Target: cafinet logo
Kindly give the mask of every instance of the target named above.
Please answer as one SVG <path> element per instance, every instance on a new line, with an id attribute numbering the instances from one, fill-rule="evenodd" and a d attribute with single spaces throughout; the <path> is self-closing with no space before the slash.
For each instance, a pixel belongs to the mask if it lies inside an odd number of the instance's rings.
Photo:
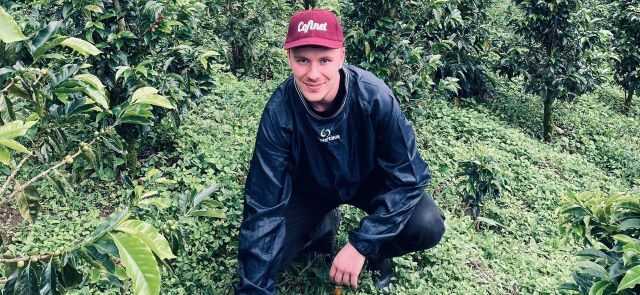
<path id="1" fill-rule="evenodd" d="M 320 137 L 319 140 L 324 143 L 329 142 L 340 139 L 340 135 L 331 135 L 331 130 L 329 129 L 322 129 L 320 133 Z"/>
<path id="2" fill-rule="evenodd" d="M 307 23 L 301 22 L 298 25 L 298 32 L 302 32 L 306 33 L 310 30 L 327 31 L 327 23 L 316 23 L 312 20 L 309 20 Z"/>

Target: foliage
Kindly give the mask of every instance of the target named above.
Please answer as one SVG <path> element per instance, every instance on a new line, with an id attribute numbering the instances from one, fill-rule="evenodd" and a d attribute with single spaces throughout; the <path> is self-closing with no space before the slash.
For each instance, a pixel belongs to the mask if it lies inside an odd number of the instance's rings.
<path id="1" fill-rule="evenodd" d="M 570 194 L 563 199 L 563 206 L 559 209 L 566 232 L 571 234 L 587 247 L 576 254 L 583 259 L 578 265 L 578 269 L 571 274 L 575 282 L 564 284 L 565 288 L 578 291 L 582 294 L 637 294 L 640 290 L 640 246 L 640 242 L 637 238 L 640 233 L 640 196 L 632 193 L 610 194 L 596 193 L 588 193 Z"/>
<path id="2" fill-rule="evenodd" d="M 637 1 L 621 0 L 612 2 L 614 11 L 613 16 L 614 51 L 617 55 L 614 61 L 615 75 L 616 82 L 625 89 L 625 99 L 624 110 L 629 111 L 634 93 L 635 91 L 640 90 L 640 54 L 637 49 L 640 48 L 640 3 Z"/>
<path id="3" fill-rule="evenodd" d="M 434 96 L 445 96 L 445 90 L 465 97 L 486 94 L 492 85 L 481 59 L 487 33 L 483 26 L 486 16 L 484 12 L 490 1 L 385 1 L 353 1 L 343 8 L 348 53 L 353 62 L 387 79 L 397 96 L 404 101 L 429 93 L 433 88 L 437 90 Z"/>
<path id="4" fill-rule="evenodd" d="M 469 213 L 474 220 L 486 222 L 496 225 L 495 221 L 485 217 L 480 218 L 482 204 L 488 199 L 493 198 L 497 198 L 509 190 L 508 186 L 505 182 L 505 176 L 500 174 L 507 174 L 501 170 L 498 164 L 491 154 L 490 150 L 485 148 L 481 148 L 474 154 L 478 155 L 474 159 L 460 162 L 459 166 L 462 171 L 455 176 L 464 178 L 462 184 L 461 192 L 463 196 L 463 201 L 466 207 L 465 211 Z M 477 227 L 481 224 L 478 221 Z"/>
<path id="5" fill-rule="evenodd" d="M 546 142 L 551 140 L 553 104 L 556 100 L 571 100 L 591 89 L 597 82 L 593 69 L 596 63 L 592 61 L 594 56 L 590 54 L 592 49 L 598 45 L 602 38 L 608 38 L 608 31 L 595 31 L 595 26 L 599 19 L 590 16 L 588 11 L 581 6 L 579 1 L 569 0 L 552 0 L 548 1 L 516 0 L 515 2 L 524 12 L 524 17 L 515 25 L 517 33 L 522 36 L 521 45 L 512 48 L 502 63 L 503 72 L 512 75 L 524 74 L 525 80 L 525 88 L 527 92 L 541 95 L 544 104 L 543 135 Z"/>
<path id="6" fill-rule="evenodd" d="M 354 1 L 342 9 L 347 53 L 351 62 L 373 72 L 382 77 L 386 77 L 385 81 L 390 85 L 396 95 L 401 101 L 406 102 L 428 92 L 436 86 L 435 76 L 437 70 L 442 64 L 441 56 L 436 54 L 430 54 L 429 49 L 418 37 L 415 32 L 419 30 L 420 21 L 419 16 L 431 10 L 438 10 L 442 4 L 436 4 L 420 5 L 423 3 L 402 1 L 388 1 Z M 443 79 L 439 88 L 455 92 L 459 89 L 455 79 Z M 442 22 L 450 22 L 454 21 L 451 16 L 447 16 Z"/>

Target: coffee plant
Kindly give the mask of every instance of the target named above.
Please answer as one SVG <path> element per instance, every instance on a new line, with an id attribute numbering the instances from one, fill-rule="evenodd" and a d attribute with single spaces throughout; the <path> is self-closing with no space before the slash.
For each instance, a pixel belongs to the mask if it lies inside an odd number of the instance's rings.
<path id="1" fill-rule="evenodd" d="M 596 294 L 600 295 L 617 294 L 638 294 L 640 290 L 640 231 L 640 196 L 636 193 L 622 193 L 609 195 L 602 193 L 589 192 L 568 195 L 563 200 L 563 204 L 559 211 L 566 232 L 570 234 L 587 247 L 576 254 L 582 259 L 578 264 L 578 269 L 572 273 L 574 282 L 562 285 L 567 289 L 577 291 L 581 294 Z"/>
<path id="2" fill-rule="evenodd" d="M 541 95 L 544 109 L 543 122 L 543 136 L 546 141 L 551 141 L 553 105 L 556 100 L 572 100 L 593 88 L 597 81 L 593 71 L 596 63 L 590 53 L 600 42 L 602 38 L 608 37 L 608 32 L 595 30 L 595 24 L 601 20 L 591 17 L 579 1 L 567 0 L 552 0 L 548 1 L 526 0 L 513 1 L 524 11 L 524 18 L 515 24 L 516 32 L 522 36 L 522 44 L 511 49 L 508 56 L 502 61 L 503 72 L 511 76 L 521 74 L 526 78 L 525 88 L 527 92 Z"/>
<path id="3" fill-rule="evenodd" d="M 637 49 L 640 48 L 640 2 L 634 1 L 620 0 L 622 1 L 612 1 L 614 12 L 613 16 L 614 50 L 617 55 L 614 61 L 615 75 L 615 80 L 624 90 L 624 110 L 629 111 L 631 107 L 633 97 L 635 92 L 640 89 L 640 54 Z"/>

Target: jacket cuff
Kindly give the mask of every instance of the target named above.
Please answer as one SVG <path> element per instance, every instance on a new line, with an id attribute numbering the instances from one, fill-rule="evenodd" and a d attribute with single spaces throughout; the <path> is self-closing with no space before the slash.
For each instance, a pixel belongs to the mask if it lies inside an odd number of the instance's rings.
<path id="1" fill-rule="evenodd" d="M 349 241 L 352 246 L 362 255 L 368 258 L 376 257 L 378 253 L 377 247 L 373 242 L 359 238 L 357 232 L 351 232 L 349 235 Z"/>

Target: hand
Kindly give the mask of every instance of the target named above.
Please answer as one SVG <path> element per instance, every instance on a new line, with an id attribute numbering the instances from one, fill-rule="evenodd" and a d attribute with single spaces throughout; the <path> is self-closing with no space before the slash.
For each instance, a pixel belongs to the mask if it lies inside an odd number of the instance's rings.
<path id="1" fill-rule="evenodd" d="M 353 288 L 357 288 L 358 278 L 363 266 L 365 259 L 365 257 L 358 252 L 350 243 L 347 243 L 337 254 L 333 261 L 330 272 L 330 277 L 333 282 L 339 285 L 351 286 Z"/>

